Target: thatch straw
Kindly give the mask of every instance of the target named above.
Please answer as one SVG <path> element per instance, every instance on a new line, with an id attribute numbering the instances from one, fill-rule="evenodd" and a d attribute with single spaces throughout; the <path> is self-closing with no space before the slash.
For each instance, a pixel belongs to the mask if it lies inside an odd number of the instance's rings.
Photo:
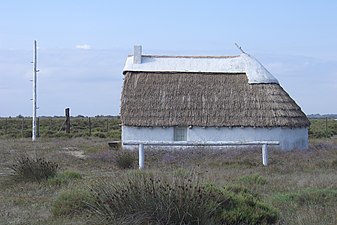
<path id="1" fill-rule="evenodd" d="M 219 127 L 308 127 L 309 123 L 308 119 L 295 102 L 283 89 L 279 84 L 248 84 L 247 76 L 244 74 L 181 73 L 139 72 L 125 72 L 125 78 L 121 101 L 121 119 L 123 125 L 134 126 L 186 126 Z"/>

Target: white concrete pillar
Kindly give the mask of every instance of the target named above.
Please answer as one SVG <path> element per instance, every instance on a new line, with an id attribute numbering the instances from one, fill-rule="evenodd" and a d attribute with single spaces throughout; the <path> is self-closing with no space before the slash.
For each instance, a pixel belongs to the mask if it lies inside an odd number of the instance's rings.
<path id="1" fill-rule="evenodd" d="M 264 166 L 267 166 L 268 164 L 268 149 L 267 144 L 263 144 L 262 147 L 262 161 Z"/>
<path id="2" fill-rule="evenodd" d="M 139 170 L 144 169 L 144 146 L 143 144 L 139 144 L 139 169 L 141 169 Z"/>

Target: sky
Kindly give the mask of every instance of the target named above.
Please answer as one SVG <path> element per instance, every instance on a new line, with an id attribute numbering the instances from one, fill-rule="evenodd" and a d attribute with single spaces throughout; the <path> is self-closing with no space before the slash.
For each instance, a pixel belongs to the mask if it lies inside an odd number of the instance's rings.
<path id="1" fill-rule="evenodd" d="M 38 43 L 38 115 L 45 116 L 64 115 L 64 109 L 69 107 L 72 116 L 118 115 L 120 108 L 120 96 L 123 83 L 122 71 L 128 54 L 132 54 L 134 45 L 142 45 L 144 54 L 186 55 L 236 55 L 240 53 L 233 43 L 238 43 L 245 51 L 256 58 L 279 80 L 280 84 L 298 104 L 306 114 L 319 114 L 337 113 L 337 1 L 294 0 L 239 0 L 235 1 L 219 0 L 172 0 L 168 1 L 154 0 L 96 0 L 1 0 L 0 5 L 0 117 L 23 115 L 29 117 L 32 113 L 33 44 L 36 39 Z"/>

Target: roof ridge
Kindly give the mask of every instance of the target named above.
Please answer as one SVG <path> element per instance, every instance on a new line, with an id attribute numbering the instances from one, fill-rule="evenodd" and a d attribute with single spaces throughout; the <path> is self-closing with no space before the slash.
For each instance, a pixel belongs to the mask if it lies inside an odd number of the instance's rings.
<path id="1" fill-rule="evenodd" d="M 124 67 L 123 72 L 128 71 L 136 71 L 153 72 L 157 71 L 166 72 L 204 72 L 215 73 L 219 72 L 221 73 L 225 72 L 229 73 L 234 72 L 246 73 L 248 79 L 248 83 L 278 83 L 277 79 L 256 59 L 246 53 L 235 56 L 176 56 L 154 55 L 142 55 L 141 58 L 140 63 L 134 63 L 134 56 L 128 57 Z"/>
<path id="2" fill-rule="evenodd" d="M 155 58 L 235 58 L 240 57 L 240 55 L 226 56 L 198 56 L 190 55 L 188 56 L 184 55 L 186 56 L 180 55 L 175 56 L 165 55 L 142 55 L 142 57 Z M 128 57 L 134 56 L 132 55 L 128 55 Z"/>

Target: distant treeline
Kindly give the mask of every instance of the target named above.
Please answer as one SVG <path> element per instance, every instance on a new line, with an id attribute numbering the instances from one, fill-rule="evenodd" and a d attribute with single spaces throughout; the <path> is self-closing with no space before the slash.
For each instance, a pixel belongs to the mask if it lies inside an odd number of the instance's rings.
<path id="1" fill-rule="evenodd" d="M 324 115 L 318 114 L 310 114 L 306 116 L 310 119 L 321 119 L 325 118 L 332 119 L 337 119 L 337 114 L 322 114 Z"/>

